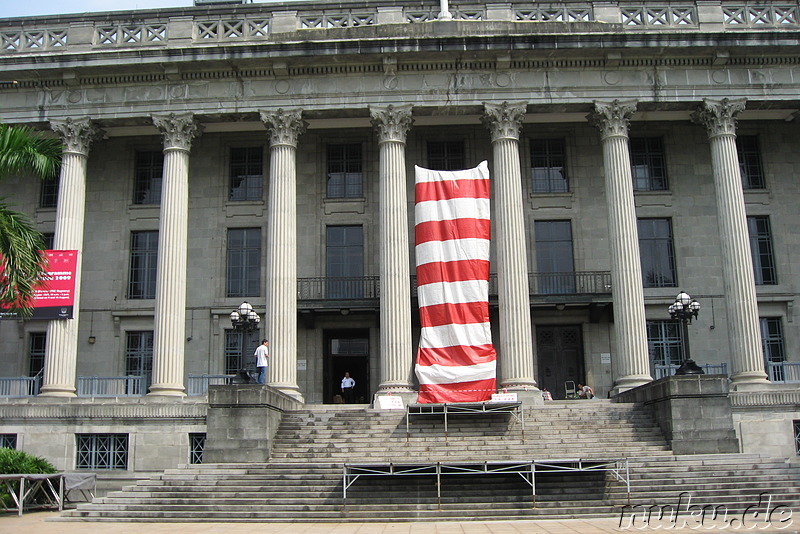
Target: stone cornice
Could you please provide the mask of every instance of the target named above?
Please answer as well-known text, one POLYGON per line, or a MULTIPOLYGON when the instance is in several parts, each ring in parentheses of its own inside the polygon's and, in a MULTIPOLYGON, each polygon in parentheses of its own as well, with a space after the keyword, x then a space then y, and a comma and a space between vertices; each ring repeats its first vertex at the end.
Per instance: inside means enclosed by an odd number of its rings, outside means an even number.
POLYGON ((204 423, 208 406, 203 398, 185 402, 160 403, 150 402, 143 398, 140 402, 121 402, 117 399, 93 399, 73 399, 69 402, 49 403, 34 399, 27 401, 10 401, 0 403, 0 420, 8 422, 24 420, 29 421, 48 421, 52 420, 89 421, 94 422, 132 420, 142 421, 153 420, 191 420, 204 423))

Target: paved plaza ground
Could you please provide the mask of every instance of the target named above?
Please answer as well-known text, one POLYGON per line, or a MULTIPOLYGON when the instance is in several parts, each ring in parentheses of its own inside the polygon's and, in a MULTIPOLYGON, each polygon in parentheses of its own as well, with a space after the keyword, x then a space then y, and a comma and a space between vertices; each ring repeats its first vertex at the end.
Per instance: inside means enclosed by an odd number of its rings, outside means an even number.
POLYGON ((48 520, 58 516, 58 512, 31 512, 19 517, 13 514, 0 514, 0 534, 82 534, 93 533, 138 534, 186 533, 201 534, 414 534, 576 534, 634 532, 658 532, 663 531, 684 534, 698 532, 761 532, 798 534, 800 523, 769 527, 763 524, 744 524, 733 523, 677 528, 672 524, 632 525, 620 526, 620 519, 583 519, 552 521, 492 521, 393 523, 176 523, 94 522, 61 522, 48 520))

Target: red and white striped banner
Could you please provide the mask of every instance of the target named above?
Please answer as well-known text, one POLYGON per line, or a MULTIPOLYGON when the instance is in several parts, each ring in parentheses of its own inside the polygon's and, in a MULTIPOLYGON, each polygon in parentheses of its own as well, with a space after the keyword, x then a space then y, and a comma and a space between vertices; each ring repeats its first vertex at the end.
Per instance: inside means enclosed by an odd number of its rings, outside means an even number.
POLYGON ((435 171, 416 167, 415 206, 417 278, 421 331, 416 367, 416 374, 420 383, 418 403, 471 402, 488 400, 496 390, 496 354, 492 343, 488 304, 490 225, 490 187, 488 165, 484 160, 477 168, 460 171, 435 171))

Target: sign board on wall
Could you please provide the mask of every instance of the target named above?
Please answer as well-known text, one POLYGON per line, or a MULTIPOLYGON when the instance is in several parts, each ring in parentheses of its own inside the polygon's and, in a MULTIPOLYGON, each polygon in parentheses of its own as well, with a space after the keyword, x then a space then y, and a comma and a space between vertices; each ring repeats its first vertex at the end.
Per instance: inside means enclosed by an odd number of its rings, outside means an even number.
MULTIPOLYGON (((69 319, 74 318, 75 277, 78 258, 78 250, 45 250, 48 263, 44 282, 34 290, 33 311, 32 320, 69 319)), ((6 312, 0 312, 0 319, 18 319, 17 314, 6 312)))

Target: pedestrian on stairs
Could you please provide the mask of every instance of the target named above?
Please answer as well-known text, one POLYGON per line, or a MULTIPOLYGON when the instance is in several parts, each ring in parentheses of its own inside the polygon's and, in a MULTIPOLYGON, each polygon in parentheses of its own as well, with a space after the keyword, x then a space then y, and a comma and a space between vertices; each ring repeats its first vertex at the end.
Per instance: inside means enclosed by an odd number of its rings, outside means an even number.
POLYGON ((354 403, 354 392, 355 380, 351 378, 349 372, 345 372, 344 378, 342 379, 341 386, 341 390, 346 404, 350 404, 354 403))
POLYGON ((254 353, 254 357, 256 358, 256 366, 259 372, 257 380, 257 384, 265 384, 266 375, 268 367, 268 340, 263 338, 262 344, 257 347, 254 353))
POLYGON ((594 398, 594 394, 593 390, 590 386, 578 384, 578 397, 585 399, 590 399, 594 398))

